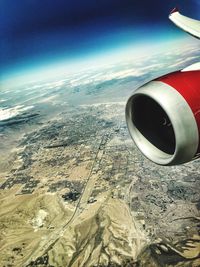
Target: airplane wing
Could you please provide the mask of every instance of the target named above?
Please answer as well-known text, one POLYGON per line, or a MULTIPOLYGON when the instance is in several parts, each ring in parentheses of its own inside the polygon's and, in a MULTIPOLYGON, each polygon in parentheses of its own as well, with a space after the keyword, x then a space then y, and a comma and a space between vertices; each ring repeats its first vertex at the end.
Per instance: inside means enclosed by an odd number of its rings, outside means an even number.
POLYGON ((180 28, 182 29, 193 36, 199 39, 200 39, 200 21, 193 19, 190 18, 182 15, 183 14, 180 14, 178 9, 176 8, 174 8, 171 12, 169 16, 169 19, 176 25, 180 28))

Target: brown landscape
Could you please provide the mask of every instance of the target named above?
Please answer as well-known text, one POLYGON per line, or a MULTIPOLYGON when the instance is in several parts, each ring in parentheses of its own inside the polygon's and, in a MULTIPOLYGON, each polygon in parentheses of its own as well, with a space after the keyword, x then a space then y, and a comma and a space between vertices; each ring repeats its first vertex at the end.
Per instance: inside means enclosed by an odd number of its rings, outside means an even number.
POLYGON ((199 266, 200 239, 199 232, 200 217, 199 212, 199 175, 197 169, 199 160, 184 166, 171 168, 165 167, 158 167, 146 160, 137 150, 128 135, 123 116, 124 103, 108 104, 85 106, 73 111, 72 118, 63 113, 59 114, 59 120, 55 119, 43 124, 23 135, 16 136, 15 144, 11 144, 9 153, 1 155, 1 202, 0 223, 1 227, 0 256, 1 266, 131 266, 199 266))

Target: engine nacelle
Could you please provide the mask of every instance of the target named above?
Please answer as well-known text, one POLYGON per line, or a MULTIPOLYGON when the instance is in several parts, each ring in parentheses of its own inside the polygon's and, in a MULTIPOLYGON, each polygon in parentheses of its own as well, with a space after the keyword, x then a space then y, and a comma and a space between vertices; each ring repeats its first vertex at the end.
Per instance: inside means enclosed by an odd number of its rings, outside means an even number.
POLYGON ((129 131, 132 138, 137 146, 146 157, 157 164, 164 165, 175 165, 185 163, 191 161, 199 156, 200 148, 199 139, 200 141, 200 70, 191 70, 188 67, 187 69, 168 74, 162 77, 152 81, 138 88, 129 99, 126 106, 126 118, 129 131))

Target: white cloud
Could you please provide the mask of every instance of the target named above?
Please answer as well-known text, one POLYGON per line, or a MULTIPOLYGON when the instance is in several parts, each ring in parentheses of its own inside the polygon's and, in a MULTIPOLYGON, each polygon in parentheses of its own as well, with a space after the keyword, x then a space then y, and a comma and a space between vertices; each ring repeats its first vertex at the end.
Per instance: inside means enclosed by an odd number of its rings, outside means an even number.
POLYGON ((25 111, 33 108, 33 106, 24 107, 23 105, 19 105, 17 106, 16 106, 12 108, 0 108, 0 121, 3 121, 9 119, 13 117, 15 117, 21 113, 25 111))

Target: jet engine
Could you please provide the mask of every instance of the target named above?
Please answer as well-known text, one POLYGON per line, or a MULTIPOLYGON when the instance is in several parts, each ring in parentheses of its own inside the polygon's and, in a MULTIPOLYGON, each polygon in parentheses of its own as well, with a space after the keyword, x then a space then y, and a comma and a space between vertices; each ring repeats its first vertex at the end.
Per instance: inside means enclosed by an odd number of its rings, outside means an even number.
POLYGON ((183 70, 168 74, 152 81, 142 86, 134 92, 127 102, 126 109, 126 119, 129 131, 132 138, 137 146, 146 157, 152 161, 160 165, 175 165, 185 163, 199 157, 200 153, 200 72, 199 63, 198 63, 183 70))

